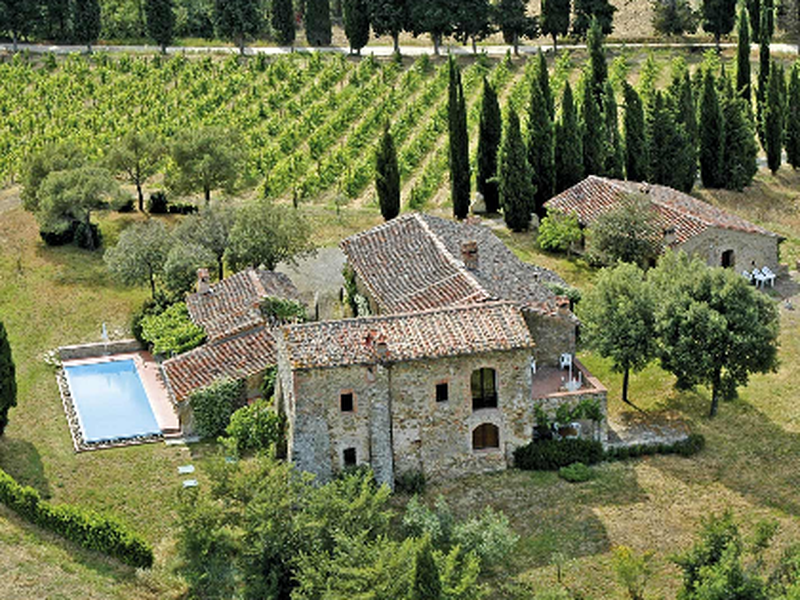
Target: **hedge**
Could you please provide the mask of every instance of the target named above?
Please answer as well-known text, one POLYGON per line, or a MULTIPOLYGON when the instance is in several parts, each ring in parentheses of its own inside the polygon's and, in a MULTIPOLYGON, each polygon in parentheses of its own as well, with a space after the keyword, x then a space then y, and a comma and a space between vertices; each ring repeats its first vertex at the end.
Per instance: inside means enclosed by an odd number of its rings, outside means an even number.
POLYGON ((705 437, 701 434, 690 434, 687 438, 671 444, 662 443, 654 444, 642 444, 624 447, 615 447, 607 449, 605 459, 608 460, 622 460, 646 455, 665 454, 677 454, 681 456, 688 457, 698 453, 705 447, 705 437))
POLYGON ((566 439, 564 440, 546 440, 533 442, 518 448, 514 451, 514 463, 516 467, 525 470, 556 470, 576 462, 580 462, 589 465, 600 462, 604 457, 603 445, 598 441, 582 439, 566 439))
POLYGON ((28 521, 42 528, 57 534, 83 547, 109 555, 128 565, 139 568, 150 568, 154 561, 152 548, 142 539, 117 522, 93 512, 70 505, 52 505, 42 500, 36 489, 18 484, 10 475, 0 469, 0 501, 28 521))

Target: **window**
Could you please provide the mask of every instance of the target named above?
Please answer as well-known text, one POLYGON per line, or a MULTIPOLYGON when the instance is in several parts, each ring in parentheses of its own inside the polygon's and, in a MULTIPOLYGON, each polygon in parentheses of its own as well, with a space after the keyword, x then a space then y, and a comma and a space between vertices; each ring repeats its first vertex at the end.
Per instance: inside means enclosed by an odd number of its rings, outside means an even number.
POLYGON ((346 448, 343 452, 343 459, 344 467, 352 467, 357 465, 357 454, 355 448, 346 448))
POLYGON ((436 391, 436 402, 444 402, 448 401, 449 397, 449 386, 447 382, 443 382, 441 383, 437 383, 435 387, 436 391))
POLYGON ((340 404, 342 412, 354 412, 354 398, 352 392, 344 392, 340 394, 340 404))
POLYGON ((491 448, 499 448, 499 431, 498 427, 490 423, 480 424, 472 433, 473 443, 473 450, 479 450, 491 448))
POLYGON ((495 370, 490 368, 483 368, 473 372, 471 378, 471 387, 473 403, 473 410, 497 407, 497 398, 495 376, 495 370))

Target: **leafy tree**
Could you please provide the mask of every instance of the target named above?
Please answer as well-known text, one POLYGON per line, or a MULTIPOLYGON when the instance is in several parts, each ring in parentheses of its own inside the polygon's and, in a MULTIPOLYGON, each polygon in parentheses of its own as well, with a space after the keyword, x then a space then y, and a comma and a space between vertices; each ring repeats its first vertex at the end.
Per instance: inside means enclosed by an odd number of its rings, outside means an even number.
POLYGON ((583 151, 583 166, 585 175, 604 175, 605 164, 606 138, 605 122, 592 87, 589 81, 584 80, 582 102, 582 118, 583 124, 582 131, 583 141, 582 145, 583 151))
POLYGON ((782 72, 773 64, 770 69, 770 77, 766 100, 766 105, 763 112, 765 149, 767 156, 767 164, 774 175, 780 167, 782 159, 783 133, 784 125, 782 83, 782 72))
POLYGON ((650 278, 660 295, 657 311, 657 326, 660 342, 661 366, 678 377, 678 385, 685 388, 700 384, 709 385, 712 393, 710 416, 716 416, 720 399, 734 397, 737 386, 746 384, 751 373, 772 371, 777 365, 778 312, 772 301, 747 283, 745 279, 730 269, 708 267, 697 258, 690 261, 685 254, 667 253, 650 273, 650 278))
POLYGON ((714 35, 717 51, 719 51, 719 44, 721 36, 729 34, 733 29, 735 22, 737 0, 703 0, 701 8, 703 20, 703 30, 714 35))
POLYGON ((138 206, 140 211, 144 212, 144 196, 142 190, 142 185, 157 172, 164 150, 160 142, 150 133, 140 133, 131 131, 120 139, 111 149, 106 159, 110 169, 115 173, 123 172, 132 184, 136 187, 138 199, 138 206))
POLYGON ((402 31, 409 29, 410 25, 409 0, 367 0, 369 11, 371 25, 376 35, 383 35, 387 34, 391 36, 393 40, 394 52, 400 54, 399 36, 402 31))
POLYGON ((292 0, 272 0, 271 26, 275 33, 278 43, 283 46, 293 46, 296 37, 295 20, 292 0))
POLYGON ((495 31, 491 20, 492 14, 492 7, 488 0, 463 0, 458 2, 453 25, 453 31, 457 40, 465 44, 471 39, 473 54, 477 55, 477 42, 484 39, 495 31))
POLYGON ((757 172, 757 154, 758 150, 748 101, 735 94, 729 82, 723 95, 722 108, 724 123, 724 147, 723 151, 724 183, 724 188, 740 191, 750 183, 757 172))
POLYGON ((604 170, 605 174, 610 177, 620 179, 624 178, 625 156, 619 129, 618 118, 618 110, 614 90, 610 81, 607 80, 605 92, 603 96, 604 104, 603 109, 603 113, 605 117, 605 139, 607 140, 606 159, 604 170))
POLYGON ((688 0, 652 0, 653 13, 653 17, 652 21, 653 27, 656 32, 666 36, 676 36, 695 33, 698 25, 698 17, 688 0))
POLYGON ((502 117, 496 93, 488 80, 484 77, 483 95, 479 125, 479 135, 477 153, 477 190, 483 195, 487 213, 498 213, 499 205, 499 197, 498 184, 496 179, 498 152, 502 137, 502 117))
POLYGON ((76 41, 86 45, 89 53, 92 54, 92 44, 97 41, 101 28, 101 10, 98 0, 73 0, 73 17, 72 22, 73 36, 76 41))
POLYGON ((459 69, 452 55, 449 60, 449 78, 448 111, 449 137, 449 157, 451 192, 454 216, 460 219, 465 219, 469 211, 470 195, 469 143, 467 131, 467 118, 462 83, 459 69))
POLYGON ((226 252, 227 263, 237 272, 249 266, 258 267, 262 265, 271 271, 282 261, 290 261, 313 252, 313 246, 310 240, 311 228, 306 219, 295 209, 264 200, 260 200, 246 205, 239 209, 229 237, 229 246, 226 252))
POLYGON ((19 40, 31 34, 34 26, 39 18, 39 4, 37 0, 0 0, 0 31, 6 30, 12 38, 13 52, 17 52, 19 40))
POLYGON ((213 255, 217 266, 217 277, 220 281, 224 275, 224 255, 228 245, 229 236, 235 220, 235 211, 221 207, 208 207, 199 213, 187 216, 178 226, 175 231, 176 238, 189 245, 196 245, 202 247, 213 255))
POLYGON ((424 537, 421 547, 417 549, 415 564, 412 597, 416 600, 438 600, 442 595, 441 583, 438 569, 433 556, 430 539, 424 537))
POLYGON ((552 36, 554 52, 557 52, 557 37, 566 35, 568 31, 569 27, 571 8, 571 0, 542 0, 541 9, 541 33, 552 36))
MULTIPOLYGON (((70 0, 46 0, 43 4, 46 37, 60 41, 67 41, 69 32, 70 10, 70 0)), ((0 0, 0 7, 4 3, 0 0)), ((13 0, 5 0, 8 2, 13 2, 13 0)), ((0 9, 1 14, 3 9, 0 9)))
POLYGON ((174 9, 173 0, 145 0, 145 12, 148 35, 160 45, 162 53, 166 53, 167 46, 173 41, 174 37, 175 16, 174 9))
POLYGON ((375 184, 382 216, 387 221, 396 217, 400 211, 400 177, 395 146, 387 121, 384 126, 384 130, 376 156, 376 180, 375 184))
MULTIPOLYGON (((196 431, 201 438, 214 439, 223 434, 229 425, 231 418, 235 411, 244 404, 245 387, 243 380, 236 380, 228 378, 219 378, 209 385, 194 391, 189 395, 189 400, 194 416, 196 431)), ((167 310, 186 310, 185 304, 179 303, 167 310)))
POLYGON ((306 35, 308 43, 313 46, 327 46, 331 44, 332 35, 329 0, 306 0, 306 11, 305 15, 306 35))
POLYGON ((156 279, 162 275, 172 241, 170 235, 161 221, 151 220, 146 222, 135 224, 125 229, 120 235, 117 245, 105 251, 104 260, 111 273, 123 283, 129 285, 149 283, 152 297, 155 301, 156 295, 156 279))
POLYGON ((513 231, 521 231, 526 229, 530 223, 534 202, 535 189, 533 185, 533 178, 520 128, 519 120, 515 110, 510 109, 500 152, 498 169, 499 195, 506 225, 513 231))
POLYGON ((540 248, 547 251, 560 252, 569 252, 572 246, 580 242, 583 236, 577 217, 574 213, 565 214, 560 211, 548 210, 547 216, 541 222, 538 233, 537 242, 540 248))
POLYGON ((42 231, 56 232, 68 229, 75 220, 83 225, 86 240, 78 240, 81 246, 91 250, 95 250, 96 244, 90 221, 91 213, 105 207, 108 200, 118 192, 118 187, 108 171, 100 168, 87 166, 69 170, 52 172, 42 181, 38 194, 39 203, 36 215, 42 231))
POLYGON ((192 291, 197 279, 197 270, 202 267, 208 267, 214 264, 216 258, 205 246, 195 243, 184 243, 179 241, 171 246, 163 266, 163 281, 166 288, 174 297, 179 298, 185 294, 192 291))
POLYGON ((8 416, 9 409, 17 405, 17 387, 15 373, 15 367, 7 332, 3 322, 0 320, 0 437, 2 436, 9 421, 8 416))
POLYGON ((351 52, 360 55, 362 48, 369 42, 370 26, 368 8, 368 0, 344 0, 343 5, 343 9, 344 31, 350 45, 351 52))
POLYGON ((495 5, 495 12, 494 19, 502 33, 505 43, 512 45, 516 56, 519 52, 519 46, 520 40, 524 37, 535 37, 538 29, 536 20, 527 14, 527 2, 524 0, 499 0, 495 5))
POLYGON ((586 35, 593 17, 597 19, 604 34, 609 36, 613 31, 613 16, 617 9, 607 0, 574 0, 574 9, 575 17, 572 26, 572 31, 573 35, 582 38, 586 35))
POLYGON ((217 34, 224 39, 231 40, 239 49, 241 54, 244 54, 246 40, 251 37, 257 35, 261 27, 257 0, 214 0, 214 21, 217 34))
POLYGON ((740 12, 739 16, 738 31, 736 73, 737 78, 736 91, 749 105, 751 98, 750 37, 750 28, 747 10, 743 7, 740 12))
POLYGON ((560 119, 555 127, 555 152, 556 194, 574 185, 583 179, 584 174, 582 137, 578 119, 573 102, 572 90, 568 81, 565 86, 562 98, 560 119))
POLYGON ((434 53, 438 56, 442 39, 453 32, 456 10, 449 0, 409 0, 409 9, 411 28, 414 35, 429 33, 434 45, 434 53))
POLYGON ((628 82, 623 82, 624 106, 623 122, 625 137, 625 159, 626 175, 629 180, 638 181, 644 181, 648 179, 647 175, 648 163, 647 141, 645 127, 644 111, 640 97, 634 88, 628 82))
POLYGON ((75 144, 68 142, 62 142, 47 145, 37 152, 27 157, 21 179, 22 188, 21 197, 24 209, 31 212, 37 212, 39 205, 39 190, 42 183, 51 172, 75 169, 84 165, 86 161, 84 152, 75 144))
POLYGON ((624 546, 619 546, 613 549, 613 567, 618 581, 625 590, 630 600, 645 600, 644 590, 647 582, 652 572, 651 562, 653 555, 651 551, 637 556, 631 548, 624 546))
POLYGON ((786 125, 785 145, 788 163, 796 170, 800 165, 800 64, 795 63, 791 71, 785 119, 786 125))
POLYGON ((724 140, 724 121, 722 111, 717 93, 716 83, 712 74, 707 71, 704 76, 702 96, 700 102, 700 144, 699 157, 701 176, 703 185, 708 188, 719 188, 724 186, 724 174, 725 166, 723 162, 724 140))
POLYGON ((537 215, 541 218, 545 216, 544 203, 553 196, 555 188, 554 130, 552 121, 538 81, 534 81, 531 86, 531 96, 529 108, 527 153, 533 179, 532 182, 535 189, 534 200, 534 209, 537 215))
POLYGON ((190 129, 179 132, 171 148, 171 157, 174 169, 168 172, 168 184, 175 192, 202 192, 207 206, 210 202, 212 190, 223 188, 227 191, 232 191, 238 181, 244 157, 240 135, 232 130, 217 126, 207 126, 202 128, 190 129))
POLYGON ((654 209, 646 196, 631 195, 613 209, 601 214, 590 228, 589 246, 591 251, 609 264, 613 264, 618 261, 635 264, 644 269, 656 259, 661 250, 660 243, 661 232, 654 209))
POLYGON ((590 87, 593 94, 598 104, 602 103, 602 98, 608 76, 608 71, 603 43, 603 33, 601 29, 600 24, 596 17, 592 16, 587 36, 587 49, 589 53, 589 69, 590 77, 587 83, 590 87))
POLYGON ((267 450, 278 445, 281 441, 283 433, 283 419, 269 405, 262 397, 251 404, 238 409, 231 415, 229 424, 226 428, 226 434, 230 437, 239 456, 267 450))

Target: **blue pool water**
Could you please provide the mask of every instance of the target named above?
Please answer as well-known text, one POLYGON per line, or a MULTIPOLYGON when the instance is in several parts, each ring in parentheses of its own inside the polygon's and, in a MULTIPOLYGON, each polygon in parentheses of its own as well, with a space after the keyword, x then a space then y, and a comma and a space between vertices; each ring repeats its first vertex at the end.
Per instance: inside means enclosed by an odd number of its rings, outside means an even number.
POLYGON ((88 442, 93 442, 129 438, 136 436, 161 433, 133 360, 129 359, 85 365, 65 366, 65 372, 84 438, 88 442))

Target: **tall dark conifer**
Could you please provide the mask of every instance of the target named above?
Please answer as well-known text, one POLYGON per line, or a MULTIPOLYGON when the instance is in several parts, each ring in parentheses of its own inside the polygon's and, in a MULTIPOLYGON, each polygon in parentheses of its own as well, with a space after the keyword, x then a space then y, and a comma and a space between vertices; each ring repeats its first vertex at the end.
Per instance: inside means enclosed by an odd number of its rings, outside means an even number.
POLYGON ((606 131, 603 117, 591 84, 588 79, 584 79, 581 107, 583 147, 583 163, 585 175, 603 175, 605 170, 606 131))
POLYGON ((605 88, 605 83, 607 79, 608 71, 603 43, 603 34, 602 29, 598 20, 595 16, 592 16, 589 30, 587 36, 587 48, 589 53, 590 63, 591 83, 592 91, 598 104, 602 102, 602 98, 605 88))
POLYGON ((529 226, 533 209, 535 191, 532 181, 531 167, 528 162, 525 145, 520 130, 519 118, 514 110, 510 108, 500 154, 498 172, 500 199, 503 209, 505 224, 513 231, 523 231, 529 226))
POLYGON ((761 4, 761 0, 746 0, 746 4, 751 28, 751 38, 754 43, 760 43, 761 4))
POLYGON ((633 181, 647 181, 648 161, 648 149, 646 136, 644 112, 642 103, 638 93, 629 83, 625 82, 623 90, 624 104, 623 122, 625 139, 625 162, 626 178, 633 181))
POLYGON ((726 77, 723 83, 722 98, 722 109, 724 120, 724 129, 725 137, 723 146, 724 188, 741 191, 751 182, 757 171, 757 147, 750 110, 746 101, 734 91, 729 79, 726 77))
POLYGON ((687 145, 685 149, 686 157, 686 169, 685 173, 686 179, 679 189, 686 189, 691 190, 695 182, 697 170, 698 138, 697 110, 694 98, 694 92, 688 69, 683 69, 672 86, 673 97, 672 101, 675 107, 675 117, 678 123, 683 125, 687 145))
POLYGON ((449 65, 449 94, 448 99, 449 149, 451 196, 455 218, 464 219, 468 215, 470 199, 470 174, 465 102, 461 80, 460 71, 455 61, 451 55, 449 65))
POLYGON ((9 409, 17 405, 16 398, 17 394, 17 390, 15 374, 15 367, 13 359, 6 329, 2 321, 0 321, 0 436, 2 436, 8 423, 8 415, 9 409))
POLYGON ((618 179, 624 178, 624 166, 625 160, 619 128, 618 115, 618 108, 613 88, 610 81, 606 81, 605 90, 603 97, 604 101, 603 113, 605 118, 605 139, 607 144, 605 156, 605 165, 604 172, 606 176, 618 179))
POLYGON ((781 155, 783 135, 783 99, 781 79, 782 75, 780 69, 773 63, 770 68, 770 76, 765 105, 763 110, 764 132, 764 147, 767 157, 767 164, 774 175, 780 167, 782 159, 781 155))
POLYGON ((770 50, 770 44, 771 40, 768 34, 768 23, 764 12, 762 11, 761 15, 759 43, 759 63, 758 86, 756 90, 756 103, 758 135, 763 147, 766 143, 764 136, 764 110, 767 98, 767 91, 769 86, 771 61, 770 50))
POLYGON ((271 24, 276 36, 277 43, 283 46, 293 46, 296 38, 295 21, 292 0, 272 0, 271 24))
POLYGON ((554 195, 555 189, 555 172, 554 131, 553 124, 539 84, 535 80, 531 86, 531 94, 528 119, 528 141, 527 145, 528 161, 531 168, 532 180, 535 190, 535 203, 534 210, 540 218, 545 216, 544 203, 554 195))
POLYGON ((699 157, 701 177, 704 186, 708 188, 719 188, 724 187, 724 166, 723 162, 724 122, 714 76, 707 70, 704 77, 700 106, 700 138, 699 157))
POLYGON ((400 211, 400 177, 395 146, 388 122, 386 122, 380 144, 376 154, 376 189, 382 216, 387 221, 396 217, 400 211))
POLYGON ((490 83, 484 77, 484 88, 479 126, 479 135, 477 153, 477 189, 483 196, 487 212, 496 213, 499 209, 499 197, 498 184, 496 180, 498 152, 502 137, 502 117, 496 93, 490 83))
POLYGON ((581 181, 584 175, 583 154, 583 143, 580 125, 573 101, 573 94, 568 81, 565 86, 562 98, 560 118, 555 130, 555 154, 556 188, 554 192, 558 193, 581 181))
POLYGON ((785 145, 787 156, 787 162, 796 170, 800 165, 800 64, 795 63, 791 71, 786 108, 786 116, 785 120, 786 124, 785 145))
POLYGON ((555 103, 549 80, 549 75, 547 63, 544 53, 540 51, 538 60, 539 60, 536 76, 538 82, 542 93, 542 97, 547 107, 548 113, 551 121, 554 121, 555 117, 555 103))
POLYGON ((738 28, 736 78, 736 91, 747 103, 751 102, 751 79, 750 56, 750 28, 747 10, 743 7, 740 12, 738 28))
POLYGON ((309 44, 316 47, 326 46, 330 45, 332 37, 332 31, 329 0, 306 0, 306 13, 305 17, 306 37, 309 44))
POLYGON ((368 6, 366 0, 343 0, 343 10, 344 30, 350 46, 351 52, 360 55, 362 48, 369 42, 370 26, 368 12, 368 6))

